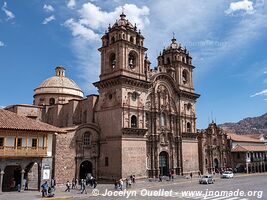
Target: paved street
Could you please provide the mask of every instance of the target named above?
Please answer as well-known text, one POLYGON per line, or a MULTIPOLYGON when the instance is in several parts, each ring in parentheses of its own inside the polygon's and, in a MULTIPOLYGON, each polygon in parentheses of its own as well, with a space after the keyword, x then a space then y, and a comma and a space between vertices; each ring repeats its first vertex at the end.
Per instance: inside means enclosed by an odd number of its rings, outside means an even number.
MULTIPOLYGON (((149 182, 148 180, 140 181, 133 185, 131 189, 121 191, 121 192, 114 190, 114 186, 111 184, 99 184, 96 191, 90 188, 87 188, 87 194, 80 194, 78 190, 73 190, 70 192, 64 192, 64 188, 57 188, 56 193, 56 198, 49 198, 52 199, 65 199, 82 200, 88 199, 99 200, 106 199, 110 200, 123 199, 132 199, 136 200, 145 199, 149 200, 152 199, 196 199, 219 200, 244 200, 267 199, 267 173, 263 174, 247 175, 238 175, 232 179, 221 179, 218 177, 215 178, 216 180, 214 184, 206 185, 200 185, 197 178, 190 179, 178 178, 173 182, 168 181, 158 182, 149 182), (224 191, 232 191, 234 196, 228 193, 228 197, 223 193, 218 193, 224 191), (240 192, 244 192, 243 197, 240 196, 240 192), (96 196, 91 193, 100 194, 96 196), (191 194, 185 193, 193 191, 191 194), (215 196, 219 194, 223 196, 215 196), (200 192, 198 193, 193 193, 194 192, 200 192)), ((40 193, 35 191, 27 191, 22 193, 13 192, 11 193, 4 193, 0 194, 0 200, 22 200, 41 199, 40 193)))

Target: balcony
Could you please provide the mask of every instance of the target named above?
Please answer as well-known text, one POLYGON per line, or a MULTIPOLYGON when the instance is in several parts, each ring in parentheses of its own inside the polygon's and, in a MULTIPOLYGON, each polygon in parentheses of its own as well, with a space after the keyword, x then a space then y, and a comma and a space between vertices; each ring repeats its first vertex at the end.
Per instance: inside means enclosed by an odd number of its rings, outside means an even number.
POLYGON ((13 146, 3 146, 1 147, 0 148, 0 157, 45 157, 47 154, 47 147, 17 147, 17 148, 13 146))

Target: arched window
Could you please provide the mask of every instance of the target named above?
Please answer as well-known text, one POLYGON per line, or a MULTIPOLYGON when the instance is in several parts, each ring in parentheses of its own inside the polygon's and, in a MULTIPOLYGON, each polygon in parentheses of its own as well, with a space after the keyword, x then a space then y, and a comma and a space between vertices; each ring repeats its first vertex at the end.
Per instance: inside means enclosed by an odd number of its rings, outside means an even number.
POLYGON ((136 54, 134 52, 130 52, 128 58, 128 65, 130 69, 134 69, 136 66, 136 54))
POLYGON ((189 83, 188 82, 189 77, 188 78, 189 74, 188 76, 188 71, 187 70, 183 70, 182 75, 182 80, 183 84, 189 83))
POLYGON ((83 136, 83 142, 84 146, 89 146, 91 143, 91 133, 89 132, 85 132, 83 136))
POLYGON ((170 64, 170 58, 167 58, 166 62, 168 62, 165 64, 170 64))
POLYGON ((189 122, 187 122, 187 127, 186 125, 187 129, 187 132, 190 133, 191 131, 191 123, 189 122))
POLYGON ((115 42, 115 38, 114 35, 111 39, 111 43, 114 43, 115 42))
POLYGON ((134 115, 132 115, 131 118, 131 127, 137 127, 137 117, 134 115))
POLYGON ((55 99, 54 98, 50 98, 49 101, 49 102, 50 105, 54 105, 55 103, 55 99))
POLYGON ((188 102, 187 106, 186 106, 188 111, 190 111, 192 107, 193 106, 189 103, 188 102))
POLYGON ((130 42, 134 43, 134 39, 131 35, 130 40, 130 42))
POLYGON ((116 66, 116 57, 115 53, 111 53, 109 59, 109 64, 112 69, 114 69, 116 66))

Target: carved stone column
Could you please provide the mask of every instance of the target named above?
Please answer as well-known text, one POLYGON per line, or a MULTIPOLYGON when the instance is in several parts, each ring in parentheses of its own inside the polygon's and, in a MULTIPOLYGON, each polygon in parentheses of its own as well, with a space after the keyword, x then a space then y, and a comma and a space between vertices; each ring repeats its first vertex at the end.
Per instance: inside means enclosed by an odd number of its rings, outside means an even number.
POLYGON ((2 193, 3 181, 4 172, 5 171, 1 170, 0 175, 0 193, 2 193))
POLYGON ((21 186, 20 191, 24 191, 24 177, 25 171, 26 170, 22 169, 21 174, 21 181, 20 188, 21 186))

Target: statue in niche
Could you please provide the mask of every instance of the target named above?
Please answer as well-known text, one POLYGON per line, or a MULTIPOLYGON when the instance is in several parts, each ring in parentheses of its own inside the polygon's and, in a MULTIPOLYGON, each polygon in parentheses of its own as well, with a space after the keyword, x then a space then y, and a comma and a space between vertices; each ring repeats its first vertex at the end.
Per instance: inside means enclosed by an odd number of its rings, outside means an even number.
POLYGON ((163 129, 160 136, 160 141, 161 145, 168 145, 168 135, 167 134, 163 129))

